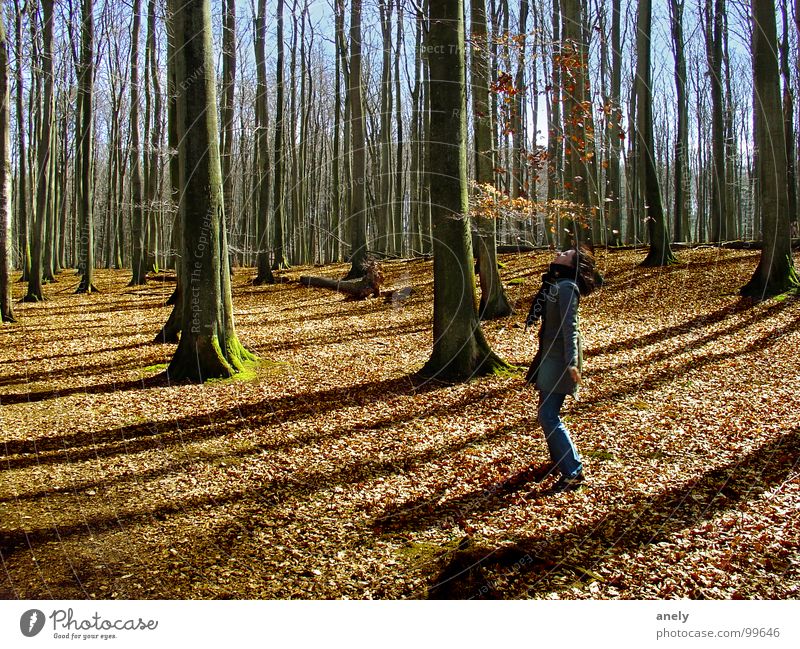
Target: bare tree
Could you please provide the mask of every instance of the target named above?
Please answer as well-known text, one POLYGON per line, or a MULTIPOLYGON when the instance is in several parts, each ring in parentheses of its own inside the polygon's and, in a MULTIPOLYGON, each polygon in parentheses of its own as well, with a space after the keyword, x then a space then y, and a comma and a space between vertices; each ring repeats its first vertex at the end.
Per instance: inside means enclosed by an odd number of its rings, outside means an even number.
POLYGON ((79 252, 80 257, 79 266, 82 276, 77 292, 82 293, 89 293, 98 291, 93 284, 95 262, 94 245, 94 173, 92 157, 94 139, 93 135, 94 63, 94 33, 93 0, 82 0, 81 29, 81 48, 78 93, 78 113, 80 117, 80 132, 76 134, 77 156, 75 171, 78 176, 76 185, 79 191, 78 202, 81 234, 79 252))
POLYGON ((475 304, 474 274, 468 211, 465 57, 462 0, 430 0, 429 54, 431 81, 431 168, 436 172, 436 182, 432 183, 432 232, 434 256, 434 297, 433 348, 431 356, 422 371, 423 375, 448 379, 463 379, 508 367, 491 349, 482 332, 475 304))
MULTIPOLYGON (((487 30, 485 0, 471 0, 471 75, 474 141, 475 181, 479 186, 494 185, 495 153, 493 143, 493 123, 489 98, 489 44, 487 30)), ((496 243, 496 219, 482 214, 480 208, 475 219, 477 234, 476 241, 478 246, 477 257, 481 289, 480 316, 485 319, 504 317, 514 312, 505 292, 498 271, 496 243)))
POLYGON ((350 73, 348 93, 349 98, 351 121, 352 156, 351 197, 349 215, 351 237, 350 256, 351 268, 344 279, 355 279, 363 276, 365 263, 367 257, 366 206, 366 141, 362 97, 361 10, 362 0, 352 0, 351 7, 350 42, 350 73))
POLYGON ((651 37, 652 17, 651 0, 639 0, 638 5, 639 12, 637 24, 637 58, 636 77, 637 99, 637 139, 639 150, 641 196, 645 203, 645 214, 650 243, 648 255, 642 263, 643 266, 663 266, 675 262, 670 246, 655 158, 653 135, 651 63, 651 37))
POLYGON ((762 250, 759 263, 750 281, 741 288, 742 295, 763 299, 800 286, 800 282, 791 255, 790 243, 786 148, 780 85, 774 0, 752 0, 752 26, 751 47, 753 63, 755 141, 757 153, 757 201, 760 205, 763 224, 762 250))
POLYGON ((4 23, 4 17, 0 10, 0 322, 15 322, 12 304, 11 283, 11 250, 12 238, 11 225, 12 221, 11 198, 12 183, 11 170, 10 106, 9 65, 9 48, 4 23))
POLYGON ((54 108, 53 87, 53 0, 42 0, 43 44, 40 56, 40 75, 39 82, 43 89, 39 134, 36 152, 37 161, 36 168, 36 212, 33 236, 32 262, 27 293, 24 300, 28 302, 35 302, 44 300, 42 292, 44 257, 44 248, 46 232, 46 220, 49 207, 48 203, 51 197, 51 176, 52 128, 54 108))
POLYGON ((184 290, 181 339, 167 370, 170 378, 202 381, 217 377, 228 377, 244 368, 244 363, 255 359, 238 341, 234 325, 223 198, 216 96, 216 86, 211 35, 210 0, 170 0, 175 38, 175 60, 177 88, 177 118, 179 171, 181 192, 179 210, 183 233, 180 267, 184 290))

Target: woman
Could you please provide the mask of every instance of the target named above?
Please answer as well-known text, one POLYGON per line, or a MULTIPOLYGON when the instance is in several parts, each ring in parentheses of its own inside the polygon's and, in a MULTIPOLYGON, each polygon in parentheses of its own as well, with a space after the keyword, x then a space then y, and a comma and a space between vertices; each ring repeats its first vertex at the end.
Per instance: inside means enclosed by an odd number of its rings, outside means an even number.
POLYGON ((552 491, 556 493, 577 490, 584 482, 583 465, 567 430, 560 418, 560 410, 567 395, 576 396, 581 379, 582 361, 578 314, 580 296, 587 296, 595 289, 594 278, 595 262, 587 248, 567 250, 556 255, 546 274, 526 320, 526 329, 542 319, 539 335, 539 347, 526 377, 527 382, 534 385, 539 392, 538 419, 546 438, 552 462, 540 480, 550 475, 561 474, 552 491))

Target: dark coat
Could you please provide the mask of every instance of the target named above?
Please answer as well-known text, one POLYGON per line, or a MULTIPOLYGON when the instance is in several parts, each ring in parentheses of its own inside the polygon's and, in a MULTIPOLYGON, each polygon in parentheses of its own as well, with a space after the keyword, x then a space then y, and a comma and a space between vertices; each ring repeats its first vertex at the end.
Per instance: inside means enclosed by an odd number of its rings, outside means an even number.
POLYGON ((578 312, 580 297, 578 286, 572 279, 564 278, 556 280, 549 290, 540 328, 538 349, 526 377, 527 382, 535 385, 537 389, 543 392, 576 395, 578 386, 569 374, 569 368, 574 366, 582 371, 582 354, 578 312))

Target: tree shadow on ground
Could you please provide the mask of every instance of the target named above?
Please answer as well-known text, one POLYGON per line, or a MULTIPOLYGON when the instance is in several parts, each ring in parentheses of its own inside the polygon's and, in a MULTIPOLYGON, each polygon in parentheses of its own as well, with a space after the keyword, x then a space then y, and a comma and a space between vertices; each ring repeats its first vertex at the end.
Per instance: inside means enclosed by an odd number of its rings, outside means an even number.
MULTIPOLYGON (((77 352, 59 353, 56 358, 74 358, 82 356, 101 354, 132 349, 139 347, 147 347, 150 343, 147 341, 142 341, 120 346, 95 348, 77 352)), ((54 356, 48 355, 49 356, 27 357, 22 361, 19 359, 6 360, 0 361, 0 365, 18 365, 52 360, 54 356)), ((0 385, 5 380, 9 378, 16 378, 22 375, 8 375, 0 379, 0 385)), ((130 337, 140 337, 140 334, 131 334, 130 337)))
MULTIPOLYGON (((29 372, 0 376, 0 386, 24 385, 41 381, 57 379, 68 377, 88 377, 102 375, 106 375, 110 372, 120 372, 143 367, 145 359, 137 358, 132 360, 112 362, 103 364, 91 365, 87 367, 75 366, 33 372, 29 372)), ((23 393, 19 395, 13 394, 4 395, 0 393, 0 405, 4 404, 7 397, 26 397, 31 393, 23 393)), ((93 354, 98 354, 109 350, 98 349, 91 352, 93 354)), ((130 347, 137 347, 141 345, 137 344, 130 347)), ((56 358, 62 358, 61 354, 56 358)), ((46 394, 42 392, 37 394, 46 394)))
POLYGON ((164 372, 156 376, 124 381, 113 381, 105 383, 71 387, 62 389, 0 395, 0 406, 4 406, 28 403, 37 403, 55 399, 64 398, 76 395, 93 394, 106 394, 131 390, 137 390, 169 387, 173 385, 164 372))
MULTIPOLYGON (((780 337, 800 330, 800 314, 779 328, 771 330, 752 340, 744 348, 731 351, 712 353, 689 358, 679 366, 666 366, 654 372, 646 374, 642 377, 634 377, 629 380, 622 380, 613 384, 609 390, 601 390, 594 394, 592 401, 582 401, 570 407, 572 412, 584 411, 593 407, 596 403, 614 401, 641 392, 646 392, 654 389, 661 385, 673 381, 691 371, 696 371, 718 362, 725 361, 764 351, 777 344, 780 337)), ((591 377, 591 372, 586 375, 591 377)))
POLYGON ((266 354, 271 352, 294 351, 310 347, 329 344, 339 344, 354 340, 369 340, 378 334, 382 336, 389 335, 396 336, 427 332, 431 327, 427 324, 421 324, 419 320, 408 323, 400 324, 366 332, 354 330, 347 333, 341 332, 308 338, 298 339, 288 341, 284 340, 254 348, 257 353, 266 354))
POLYGON ((207 506, 222 508, 250 499, 261 503, 261 516, 265 514, 263 505, 274 506, 290 498, 303 498, 325 489, 352 485, 410 470, 444 456, 458 452, 471 445, 491 442, 508 433, 509 428, 503 428, 452 441, 395 457, 376 459, 366 458, 353 461, 344 466, 307 472, 301 475, 284 475, 256 484, 250 484, 216 495, 207 493, 176 498, 170 494, 170 500, 156 499, 158 505, 154 507, 145 506, 125 511, 104 512, 93 515, 78 507, 80 521, 36 527, 30 529, 14 528, 0 529, 0 560, 6 560, 15 552, 28 549, 35 551, 36 547, 46 543, 67 541, 75 537, 90 536, 111 531, 124 531, 126 526, 155 520, 163 520, 172 515, 185 515, 207 506))
MULTIPOLYGON (((0 498, 0 502, 31 502, 51 496, 55 493, 71 493, 100 488, 108 488, 120 483, 148 480, 187 471, 197 462, 206 463, 224 459, 247 459, 269 452, 283 452, 306 445, 341 439, 358 431, 377 431, 390 426, 398 426, 407 421, 421 417, 445 417, 463 413, 477 399, 471 396, 459 399, 452 403, 420 411, 414 410, 402 416, 391 415, 362 423, 352 422, 337 427, 323 434, 310 430, 290 438, 273 438, 242 448, 226 448, 217 452, 204 453, 196 458, 186 454, 185 458, 158 467, 112 477, 74 482, 62 487, 41 489, 33 492, 18 493, 8 498, 0 498)), ((39 456, 38 464, 84 461, 151 450, 182 446, 215 438, 221 438, 232 433, 244 423, 242 419, 217 426, 207 421, 205 426, 184 430, 177 428, 144 437, 97 442, 97 433, 85 447, 74 450, 58 449, 55 456, 39 456), (93 442, 99 445, 92 447, 93 442)), ((480 399, 493 398, 510 391, 512 387, 504 386, 482 394, 480 399)), ((292 417, 285 415, 279 418, 282 424, 303 417, 306 412, 292 417)), ((9 468, 21 468, 15 457, 7 461, 9 468)), ((42 451, 40 442, 37 447, 42 451)))
MULTIPOLYGON (((647 347, 664 341, 677 335, 682 335, 707 326, 717 324, 735 315, 752 310, 752 303, 746 300, 740 300, 733 304, 722 308, 712 313, 701 315, 676 325, 665 327, 644 335, 617 341, 603 346, 586 348, 583 352, 588 356, 598 356, 647 347)), ((775 315, 794 302, 794 300, 783 300, 757 312, 753 312, 744 322, 735 324, 729 331, 714 332, 705 339, 710 340, 725 333, 735 331, 762 320, 775 315)))
MULTIPOLYGON (((351 406, 366 406, 403 395, 421 394, 442 388, 441 384, 421 379, 414 374, 384 380, 332 388, 311 393, 292 394, 217 410, 201 415, 191 415, 158 422, 135 423, 101 431, 82 432, 65 435, 42 436, 37 439, 9 439, 3 446, 8 456, 2 461, 6 468, 16 468, 45 463, 69 462, 127 453, 133 450, 145 450, 154 446, 162 446, 161 442, 154 442, 135 448, 141 441, 160 436, 171 435, 176 443, 186 443, 224 435, 241 427, 244 420, 261 417, 286 422, 311 415, 317 415, 351 406)), ((143 381, 132 381, 129 388, 165 387, 169 384, 164 373, 143 381)))
MULTIPOLYGON (((429 584, 428 597, 435 599, 495 599, 505 597, 495 581, 498 576, 512 585, 514 592, 524 591, 526 597, 535 597, 560 589, 557 577, 570 573, 575 579, 595 575, 598 566, 615 554, 632 551, 640 547, 665 541, 672 535, 719 515, 740 501, 749 501, 786 480, 800 461, 800 428, 796 427, 737 460, 706 472, 684 484, 666 490, 654 497, 641 494, 617 509, 572 528, 562 535, 551 535, 545 530, 539 535, 513 538, 499 546, 476 545, 457 550, 444 557, 442 569, 429 584)), ((480 498, 476 492, 440 506, 441 515, 449 516, 471 498, 480 498)), ((584 496, 580 493, 545 496, 544 490, 541 497, 564 498, 564 506, 577 505, 584 496)))

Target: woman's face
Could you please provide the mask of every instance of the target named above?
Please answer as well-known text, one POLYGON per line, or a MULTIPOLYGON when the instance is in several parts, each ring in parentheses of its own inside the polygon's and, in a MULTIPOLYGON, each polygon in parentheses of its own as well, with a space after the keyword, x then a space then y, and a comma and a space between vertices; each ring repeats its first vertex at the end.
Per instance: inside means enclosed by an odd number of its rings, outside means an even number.
POLYGON ((575 263, 576 249, 571 249, 561 252, 557 253, 553 263, 566 266, 574 267, 575 263))

